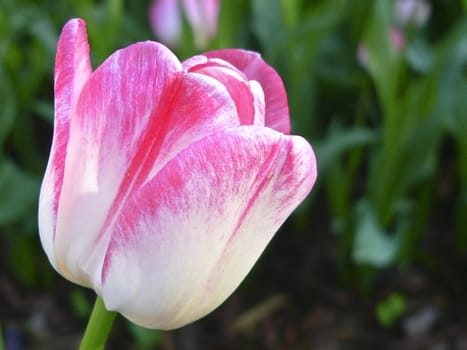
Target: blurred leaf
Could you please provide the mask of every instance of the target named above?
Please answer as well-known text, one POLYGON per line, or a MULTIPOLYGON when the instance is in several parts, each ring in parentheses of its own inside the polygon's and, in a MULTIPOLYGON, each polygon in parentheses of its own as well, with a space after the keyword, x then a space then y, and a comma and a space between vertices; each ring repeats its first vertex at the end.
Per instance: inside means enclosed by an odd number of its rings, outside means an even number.
POLYGON ((345 1, 341 0, 315 1, 303 11, 302 16, 295 26, 283 31, 281 35, 276 36, 265 48, 265 58, 278 68, 284 80, 287 89, 293 129, 306 137, 311 138, 316 131, 315 106, 316 83, 313 71, 321 69, 315 65, 324 42, 327 38, 333 39, 331 33, 343 19, 346 11, 345 1))
POLYGON ((80 17, 86 20, 89 40, 91 48, 91 55, 94 68, 99 65, 114 51, 120 46, 121 37, 127 31, 132 31, 131 26, 124 31, 122 27, 124 10, 123 0, 110 0, 95 2, 90 0, 71 1, 76 16, 80 17))
POLYGON ((37 200, 39 191, 39 180, 25 173, 11 162, 5 159, 0 165, 0 226, 8 224, 21 219, 25 216, 35 214, 35 208, 37 204, 37 200))
MULTIPOLYGON (((459 107, 465 100, 466 86, 462 79, 467 56, 467 19, 463 19, 453 27, 433 50, 433 57, 430 71, 424 76, 414 78, 406 81, 405 86, 396 87, 400 82, 394 83, 393 88, 379 94, 383 108, 383 123, 382 127, 383 137, 381 148, 375 148, 370 162, 369 195, 376 210, 380 225, 384 228, 391 224, 395 214, 395 204, 412 188, 427 177, 433 175, 437 163, 438 147, 442 134, 442 124, 463 115, 455 110, 465 110, 465 106, 459 107)), ((377 74, 373 73, 378 88, 389 89, 384 83, 391 85, 391 69, 380 67, 390 65, 390 61, 382 55, 373 56, 377 74)), ((392 75, 398 77, 398 69, 392 75)))
POLYGON ((234 1, 224 1, 221 3, 218 26, 218 32, 217 36, 213 42, 211 47, 212 49, 229 48, 239 46, 245 46, 245 38, 250 34, 246 32, 246 19, 248 7, 248 0, 236 0, 234 1))
POLYGON ((301 7, 301 0, 280 0, 281 10, 282 17, 286 27, 290 28, 294 26, 299 22, 301 7))
POLYGON ((398 227, 398 231, 391 233, 384 231, 379 224, 376 216, 369 204, 362 201, 357 208, 357 215, 359 215, 358 225, 356 229, 353 251, 352 255, 355 262, 359 264, 367 264, 375 267, 382 268, 391 264, 396 257, 398 252, 402 233, 401 226, 398 227))
POLYGON ((467 251, 467 178, 467 127, 463 137, 461 134, 457 141, 458 147, 458 156, 460 184, 460 190, 456 200, 455 219, 455 226, 457 234, 457 246, 460 252, 464 255, 467 251))
POLYGON ((283 27, 280 4, 279 0, 251 0, 252 14, 253 18, 252 23, 252 28, 262 45, 262 47, 267 48, 273 46, 283 35, 285 31, 283 27))
MULTIPOLYGON (((312 64, 317 57, 320 46, 323 41, 341 21, 345 14, 346 7, 344 0, 329 0, 316 2, 305 11, 304 11, 300 20, 295 26, 287 30, 283 30, 280 36, 272 37, 270 44, 267 48, 267 56, 274 60, 281 55, 287 56, 287 65, 292 71, 299 63, 299 68, 298 73, 309 75, 312 64)), ((280 17, 276 20, 281 22, 280 17)))
POLYGON ((407 303, 406 299, 402 294, 398 293, 391 293, 385 300, 378 303, 376 309, 377 318, 382 325, 386 327, 390 327, 403 315, 404 315, 407 310, 407 303))
POLYGON ((53 102, 51 101, 39 100, 41 101, 36 101, 33 106, 35 113, 44 120, 52 124, 54 119, 54 109, 53 102))
POLYGON ((70 299, 71 305, 74 312, 77 316, 84 319, 88 318, 92 311, 93 306, 83 291, 79 289, 75 289, 71 292, 70 299))
POLYGON ((467 214, 466 216, 467 210, 467 186, 463 186, 465 187, 462 194, 460 195, 456 204, 455 221, 455 226, 457 235, 456 238, 456 244, 458 249, 461 254, 465 254, 467 251, 467 214))
POLYGON ((317 156, 318 162, 318 166, 320 173, 324 173, 330 164, 331 163, 336 161, 345 153, 356 147, 367 145, 376 141, 377 139, 377 133, 373 130, 358 127, 348 128, 344 128, 335 124, 330 127, 329 134, 324 141, 318 142, 314 146, 317 156))
POLYGON ((32 35, 39 40, 39 41, 46 50, 50 54, 54 55, 56 47, 56 44, 58 40, 58 34, 56 30, 53 26, 49 19, 44 14, 42 16, 36 19, 33 23, 29 23, 28 27, 32 35))
MULTIPOLYGON (((351 197, 352 187, 355 180, 355 167, 348 164, 356 160, 360 164, 360 160, 356 159, 355 154, 350 153, 370 144, 377 140, 377 132, 373 130, 357 127, 346 128, 337 122, 333 122, 329 128, 328 134, 324 140, 314 144, 314 147, 318 161, 319 183, 324 182, 326 188, 328 199, 333 215, 331 226, 332 231, 341 234, 349 231, 348 223, 350 216, 349 209, 351 206, 351 197)), ((348 251, 349 241, 341 236, 339 243, 342 249, 348 251)))
POLYGON ((390 18, 392 2, 384 0, 375 0, 373 3, 373 10, 369 18, 363 41, 366 52, 367 59, 367 69, 371 74, 375 83, 381 103, 387 118, 393 117, 392 109, 393 110, 394 99, 396 95, 397 82, 399 78, 398 65, 398 61, 399 55, 391 39, 390 24, 390 18))
POLYGON ((130 332, 135 339, 137 345, 137 349, 146 350, 152 349, 160 343, 162 335, 162 332, 159 330, 155 330, 143 328, 138 326, 132 322, 128 321, 127 325, 130 332))
POLYGON ((422 73, 428 73, 432 66, 434 60, 432 49, 423 37, 417 37, 406 46, 404 53, 406 58, 411 67, 417 72, 422 73))
POLYGON ((38 265, 35 256, 38 251, 36 237, 29 235, 20 235, 19 231, 13 230, 14 234, 16 235, 16 239, 10 240, 9 249, 9 260, 16 277, 26 286, 31 287, 42 277, 38 276, 38 265))
MULTIPOLYGON (((0 148, 3 144, 5 139, 9 133, 13 123, 16 110, 14 90, 13 89, 8 78, 5 75, 1 74, 2 78, 2 82, 0 85, 0 111, 1 109, 0 118, 0 148)), ((0 73, 2 73, 2 69, 0 67, 0 73)))

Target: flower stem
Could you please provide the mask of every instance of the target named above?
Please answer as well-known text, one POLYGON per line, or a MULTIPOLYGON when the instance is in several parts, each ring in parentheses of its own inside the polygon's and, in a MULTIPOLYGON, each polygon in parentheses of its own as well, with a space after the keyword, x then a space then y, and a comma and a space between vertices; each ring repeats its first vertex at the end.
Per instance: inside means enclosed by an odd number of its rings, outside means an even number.
POLYGON ((83 337, 80 345, 79 350, 103 350, 105 346, 106 342, 116 316, 115 312, 108 311, 105 307, 102 298, 98 296, 95 302, 94 307, 89 320, 83 337))

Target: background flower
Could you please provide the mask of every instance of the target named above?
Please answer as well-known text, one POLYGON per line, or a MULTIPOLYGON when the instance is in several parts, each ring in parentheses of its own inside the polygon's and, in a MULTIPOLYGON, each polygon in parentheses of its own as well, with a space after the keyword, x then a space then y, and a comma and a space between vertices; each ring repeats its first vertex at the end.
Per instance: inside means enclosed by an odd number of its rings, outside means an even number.
POLYGON ((157 38, 171 47, 177 47, 181 45, 181 41, 183 34, 183 19, 185 17, 193 33, 195 44, 198 49, 206 48, 210 40, 216 36, 217 32, 218 20, 220 8, 220 0, 153 0, 150 6, 150 24, 157 38))

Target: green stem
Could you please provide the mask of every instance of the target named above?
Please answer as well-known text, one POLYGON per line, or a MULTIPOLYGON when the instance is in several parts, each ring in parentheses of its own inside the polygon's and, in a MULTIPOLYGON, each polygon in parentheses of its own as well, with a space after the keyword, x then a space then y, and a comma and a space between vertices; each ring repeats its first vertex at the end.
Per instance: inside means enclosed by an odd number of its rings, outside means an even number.
POLYGON ((117 313, 106 310, 102 299, 99 295, 96 299, 93 310, 80 345, 79 350, 104 350, 105 345, 117 313))

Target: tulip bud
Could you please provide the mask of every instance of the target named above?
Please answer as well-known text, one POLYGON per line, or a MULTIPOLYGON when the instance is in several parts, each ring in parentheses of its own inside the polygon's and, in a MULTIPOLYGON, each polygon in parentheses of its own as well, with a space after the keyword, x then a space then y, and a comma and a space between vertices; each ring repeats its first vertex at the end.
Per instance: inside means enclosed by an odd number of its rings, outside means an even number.
MULTIPOLYGON (((395 27, 391 27, 389 31, 390 42, 396 53, 400 53, 404 49, 405 43, 405 37, 402 31, 395 27)), ((357 53, 357 59, 360 64, 366 69, 368 65, 368 53, 367 48, 363 42, 358 44, 357 53)))
POLYGON ((117 311, 137 324, 148 328, 173 329, 194 321, 215 309, 236 289, 284 221, 309 193, 316 179, 316 162, 311 146, 301 137, 288 135, 290 124, 285 90, 278 74, 255 53, 238 49, 216 51, 193 57, 182 63, 164 45, 149 41, 137 43, 115 52, 94 71, 91 67, 85 21, 73 18, 65 25, 58 42, 55 70, 55 116, 53 141, 39 199, 39 230, 42 245, 53 267, 69 281, 94 289, 102 298, 108 309, 117 311))
POLYGON ((180 43, 182 32, 182 19, 179 11, 179 5, 177 0, 153 0, 150 6, 149 13, 149 22, 153 31, 157 38, 170 47, 177 47, 180 43))
POLYGON ((196 48, 201 49, 206 47, 211 39, 215 37, 217 33, 217 28, 220 6, 219 0, 184 0, 180 3, 176 0, 153 0, 150 6, 150 24, 155 35, 163 42, 172 47, 179 47, 182 34, 182 12, 186 18, 193 32, 196 48))
POLYGON ((417 27, 421 27, 425 25, 429 18, 431 10, 430 4, 424 0, 396 0, 394 6, 394 16, 397 23, 398 24, 403 27, 409 25, 414 25, 417 27))

